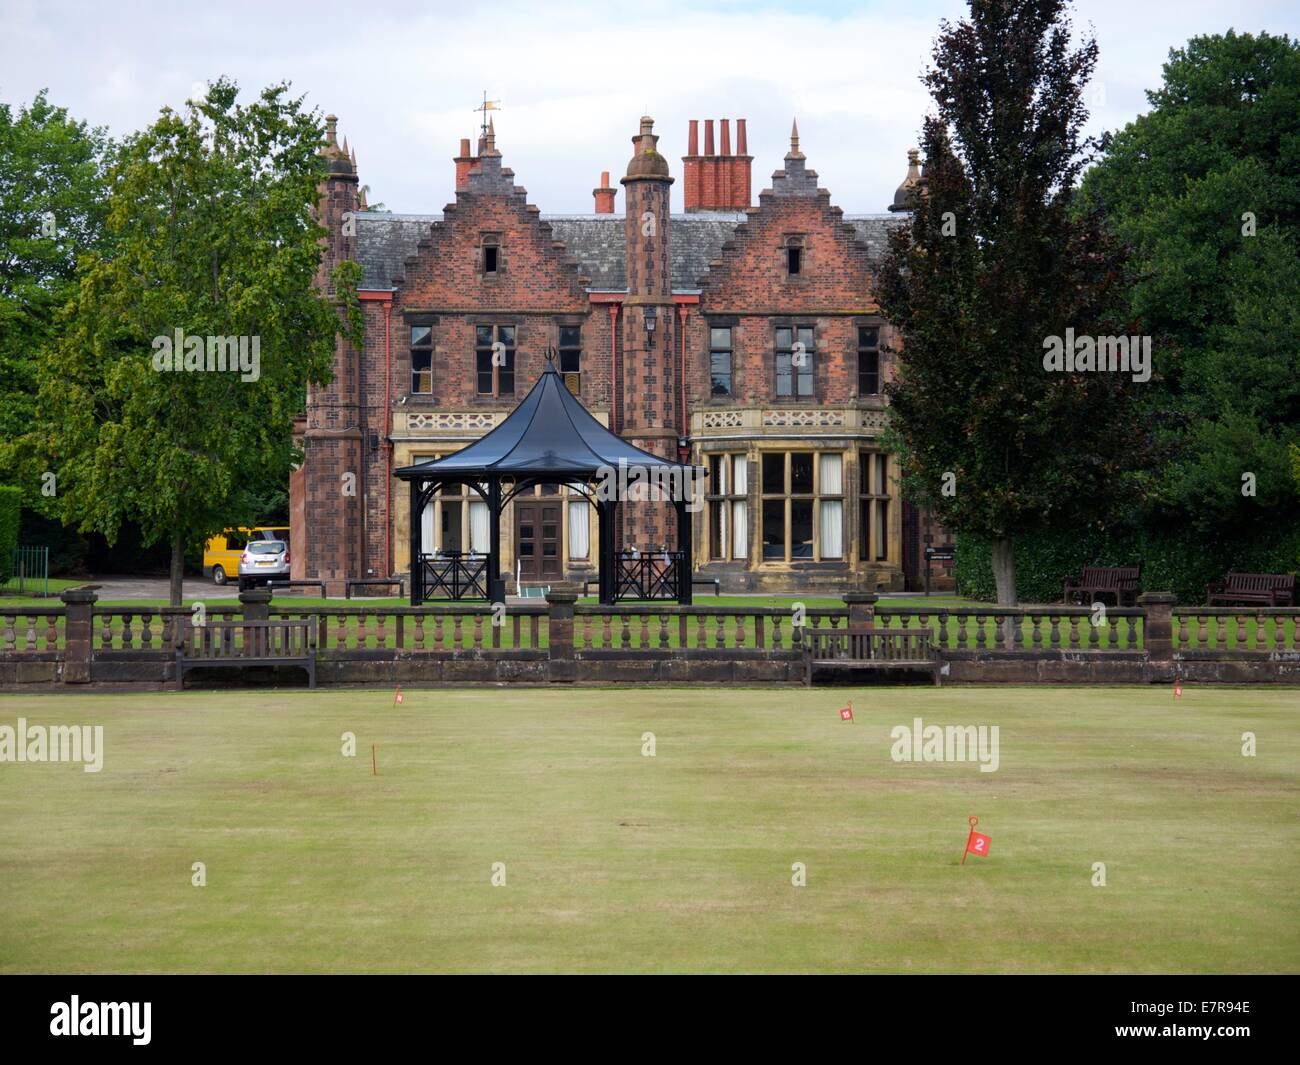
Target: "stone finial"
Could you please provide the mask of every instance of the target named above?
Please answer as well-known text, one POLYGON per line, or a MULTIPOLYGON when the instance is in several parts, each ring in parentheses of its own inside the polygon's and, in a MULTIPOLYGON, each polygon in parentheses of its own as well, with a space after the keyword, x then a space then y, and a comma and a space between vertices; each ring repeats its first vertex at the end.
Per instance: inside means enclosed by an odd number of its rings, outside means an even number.
POLYGON ((671 182, 667 160, 657 150, 658 136, 653 133, 654 120, 649 116, 642 116, 640 123, 640 133, 632 138, 635 148, 634 154, 628 165, 626 177, 620 180, 643 178, 654 178, 665 179, 671 182))
POLYGON ((787 159, 794 158, 802 159, 804 156, 799 147, 799 135, 797 125, 797 120, 792 120, 792 126, 790 150, 786 157, 787 159))
POLYGON ((321 153, 327 162, 328 170, 331 175, 356 175, 354 159, 350 156, 345 137, 344 146, 339 145, 337 137, 337 116, 331 114, 326 116, 326 143, 321 153))
POLYGON ((889 211, 894 213, 911 211, 915 208, 919 193, 919 188, 922 177, 920 169, 920 151, 914 148, 907 151, 908 165, 908 171, 903 181, 897 189, 892 204, 888 207, 889 211))

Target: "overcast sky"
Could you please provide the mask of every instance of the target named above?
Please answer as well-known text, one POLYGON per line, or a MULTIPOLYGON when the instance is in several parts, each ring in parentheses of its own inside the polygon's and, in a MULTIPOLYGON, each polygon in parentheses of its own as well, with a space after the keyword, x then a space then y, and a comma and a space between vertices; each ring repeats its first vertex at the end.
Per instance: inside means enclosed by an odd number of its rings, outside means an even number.
MULTIPOLYGON (((678 178, 690 119, 733 119, 747 118, 755 200, 786 153, 792 116, 798 116, 802 149, 837 204, 850 214, 883 211, 901 180, 928 101, 919 81, 940 19, 965 13, 961 0, 830 0, 802 3, 753 0, 668 0, 634 3, 537 0, 445 3, 272 2, 68 3, 57 0, 0 0, 0 100, 16 105, 48 86, 52 101, 118 136, 147 125, 165 103, 177 107, 209 79, 228 74, 247 92, 286 79, 324 113, 337 113, 374 201, 401 212, 438 212, 453 196, 453 164, 460 138, 474 136, 481 93, 503 102, 495 124, 504 161, 544 214, 589 213, 601 170, 623 174, 641 113, 650 113, 678 178)), ((1145 109, 1144 90, 1157 86, 1166 52, 1194 35, 1234 29, 1300 35, 1300 4, 1287 0, 1079 0, 1074 7, 1075 32, 1095 31, 1101 55, 1091 98, 1094 130, 1120 127, 1145 109)), ((680 179, 673 188, 674 210, 681 209, 680 179)))

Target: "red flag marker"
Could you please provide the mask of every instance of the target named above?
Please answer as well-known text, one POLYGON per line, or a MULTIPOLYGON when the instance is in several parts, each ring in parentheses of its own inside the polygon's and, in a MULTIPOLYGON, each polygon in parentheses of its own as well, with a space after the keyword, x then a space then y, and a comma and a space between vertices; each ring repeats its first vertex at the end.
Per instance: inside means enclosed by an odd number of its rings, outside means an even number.
POLYGON ((374 743, 372 743, 372 775, 377 775, 376 748, 374 743))
POLYGON ((1176 679, 1174 686, 1174 694, 1176 698, 1181 698, 1182 694, 1182 688, 1180 679, 1176 679))
POLYGON ((853 722, 854 719, 850 700, 848 705, 840 710, 840 716, 842 721, 853 722))
POLYGON ((402 704, 404 701, 404 697, 399 684, 396 688, 395 693, 394 705, 402 704))
POLYGON ((972 816, 969 820, 970 829, 966 846, 961 862, 964 866, 967 854, 974 854, 978 856, 988 856, 991 838, 974 830, 979 818, 972 816))

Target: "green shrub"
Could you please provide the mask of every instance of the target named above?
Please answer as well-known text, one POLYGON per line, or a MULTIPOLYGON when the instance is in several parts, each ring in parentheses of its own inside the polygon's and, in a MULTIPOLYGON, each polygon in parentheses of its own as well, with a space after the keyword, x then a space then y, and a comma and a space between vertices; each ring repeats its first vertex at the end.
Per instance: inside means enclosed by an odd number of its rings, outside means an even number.
MULTIPOLYGON (((1300 559, 1300 530, 1281 524, 1226 543, 1217 542, 1191 530, 1169 529, 1156 530, 1121 527, 1084 530, 1074 534, 1040 532, 1015 541, 1016 592, 1023 603, 1059 603, 1063 579, 1079 574, 1084 565, 1113 566, 1140 564, 1142 590, 1174 592, 1181 604, 1203 604, 1206 584, 1221 579, 1227 571, 1295 573, 1300 559)), ((958 537, 953 568, 961 594, 982 600, 997 600, 988 543, 971 537, 958 537)))
POLYGON ((18 545, 22 493, 20 489, 15 487, 0 486, 0 583, 8 581, 12 574, 14 550, 18 545))

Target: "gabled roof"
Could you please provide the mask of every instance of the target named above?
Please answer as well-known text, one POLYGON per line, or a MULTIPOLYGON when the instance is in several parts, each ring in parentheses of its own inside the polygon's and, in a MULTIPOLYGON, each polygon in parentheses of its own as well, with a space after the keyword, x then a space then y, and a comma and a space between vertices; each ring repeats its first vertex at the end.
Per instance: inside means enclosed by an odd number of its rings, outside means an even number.
MULTIPOLYGON (((550 224, 554 238, 564 243, 567 254, 577 261, 592 290, 619 291, 626 289, 626 251, 625 220, 622 215, 542 215, 540 220, 550 224)), ((406 257, 415 254, 418 242, 428 236, 430 224, 443 219, 441 214, 422 215, 356 212, 356 257, 363 270, 362 289, 389 290, 403 280, 406 257)), ((697 290, 713 262, 747 216, 744 212, 709 211, 675 215, 671 217, 671 281, 674 292, 697 290)), ((884 254, 889 230, 907 222, 905 217, 880 213, 876 215, 845 215, 843 221, 853 226, 875 262, 884 254)))
POLYGON ((646 468, 679 468, 683 465, 638 449, 599 423, 564 384, 549 357, 543 372, 528 394, 500 425, 453 455, 394 470, 395 476, 405 480, 434 480, 444 476, 473 482, 486 476, 589 478, 608 468, 617 471, 621 466, 646 468))

